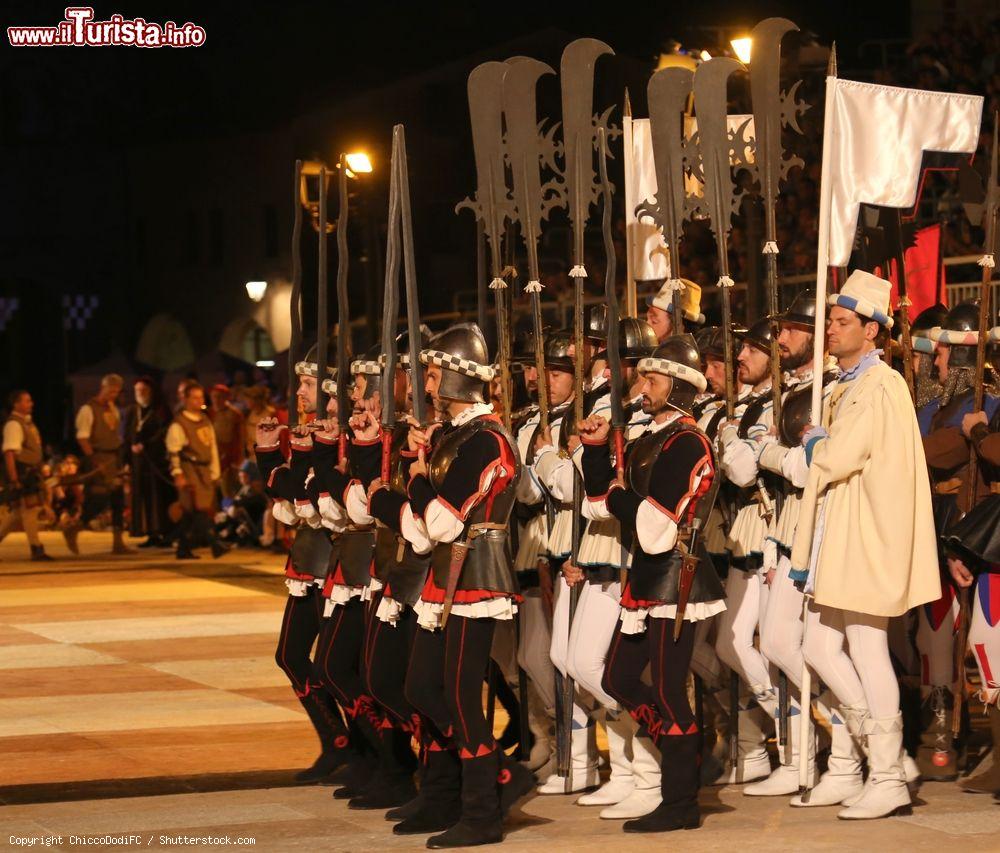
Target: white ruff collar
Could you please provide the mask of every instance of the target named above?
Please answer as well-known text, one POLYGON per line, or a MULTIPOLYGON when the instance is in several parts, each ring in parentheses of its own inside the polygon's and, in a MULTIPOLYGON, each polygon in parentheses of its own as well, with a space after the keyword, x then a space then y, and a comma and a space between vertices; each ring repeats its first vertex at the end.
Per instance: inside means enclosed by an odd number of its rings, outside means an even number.
POLYGON ((493 414, 494 410, 492 404, 484 403, 475 403, 469 408, 464 410, 455 417, 451 419, 451 425, 455 427, 460 426, 478 417, 485 415, 493 414))

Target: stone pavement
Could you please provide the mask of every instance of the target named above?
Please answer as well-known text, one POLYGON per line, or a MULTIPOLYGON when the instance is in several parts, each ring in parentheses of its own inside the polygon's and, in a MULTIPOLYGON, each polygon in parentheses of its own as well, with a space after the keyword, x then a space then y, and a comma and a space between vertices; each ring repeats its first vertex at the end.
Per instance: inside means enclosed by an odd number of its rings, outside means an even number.
MULTIPOLYGON (((47 565, 25 562, 26 541, 19 533, 0 544, 0 849, 18 849, 18 839, 64 836, 61 847, 70 848, 70 834, 89 839, 112 836, 86 849, 121 849, 121 836, 135 835, 142 847, 169 847, 177 836, 251 838, 260 850, 322 850, 422 849, 423 839, 393 837, 380 813, 356 812, 330 797, 330 788, 291 786, 291 772, 311 762, 317 748, 303 713, 272 658, 284 597, 281 557, 250 551, 182 564, 163 551, 110 558, 110 536, 85 533, 81 538, 82 556, 70 557, 57 536, 46 535, 46 548, 61 560, 47 565)), ((1000 850, 1000 808, 991 798, 963 794, 953 784, 925 784, 912 817, 852 824, 837 821, 833 810, 794 810, 778 799, 744 798, 737 788, 705 789, 700 796, 706 817, 702 830, 659 837, 625 836, 617 822, 600 821, 593 810, 574 806, 571 797, 534 798, 512 818, 505 850, 663 849, 693 850, 733 849, 763 842, 767 850, 939 850, 960 844, 963 849, 1000 850)))

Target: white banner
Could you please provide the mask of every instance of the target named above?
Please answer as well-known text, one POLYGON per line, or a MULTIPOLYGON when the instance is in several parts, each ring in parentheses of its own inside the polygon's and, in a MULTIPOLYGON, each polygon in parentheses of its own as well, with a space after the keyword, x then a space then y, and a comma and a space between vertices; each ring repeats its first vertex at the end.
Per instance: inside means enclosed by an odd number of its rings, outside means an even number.
POLYGON ((885 86, 838 79, 827 79, 835 86, 825 120, 830 126, 824 134, 824 160, 828 160, 831 192, 828 264, 842 267, 848 264, 854 240, 860 203, 897 208, 910 208, 916 203, 923 151, 973 154, 977 149, 984 98, 980 96, 936 92, 885 86))

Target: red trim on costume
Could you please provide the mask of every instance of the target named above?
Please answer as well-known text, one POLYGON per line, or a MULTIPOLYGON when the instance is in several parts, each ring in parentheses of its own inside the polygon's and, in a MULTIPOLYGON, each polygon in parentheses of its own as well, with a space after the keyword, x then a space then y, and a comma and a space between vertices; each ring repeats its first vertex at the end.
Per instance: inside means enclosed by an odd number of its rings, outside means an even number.
POLYGON ((315 580, 314 576, 310 574, 304 574, 297 571, 294 567, 290 555, 286 559, 285 573, 284 573, 286 577, 296 580, 310 582, 315 580))
POLYGON ((666 602, 660 601, 654 601, 634 598, 631 592, 631 585, 627 580, 621 594, 621 605, 624 609, 635 610, 641 608, 647 609, 666 604, 666 602))
POLYGON ((338 438, 326 438, 319 433, 314 433, 313 437, 316 442, 327 445, 333 445, 338 444, 338 438))
POLYGON ((980 664, 987 688, 995 688, 996 686, 989 664, 988 658, 984 644, 979 643, 974 646, 975 652, 980 664))
POLYGON ((360 440, 356 438, 352 438, 352 445, 360 447, 370 446, 381 443, 382 433, 381 426, 375 439, 368 441, 360 440))
MULTIPOLYGON (((522 601, 522 596, 492 590, 475 589, 471 590, 456 590, 453 604, 473 604, 492 599, 509 597, 516 601, 522 601)), ((434 583, 433 573, 429 573, 420 597, 425 602, 436 604, 444 604, 446 590, 434 583)))

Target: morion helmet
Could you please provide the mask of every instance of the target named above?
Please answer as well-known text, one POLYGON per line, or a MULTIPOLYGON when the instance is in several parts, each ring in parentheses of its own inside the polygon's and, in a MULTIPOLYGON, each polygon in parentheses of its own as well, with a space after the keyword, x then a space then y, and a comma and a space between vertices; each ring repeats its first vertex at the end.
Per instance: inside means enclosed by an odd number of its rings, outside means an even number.
POLYGON ((949 345, 951 349, 947 365, 954 368, 975 367, 979 331, 979 307, 976 302, 968 301, 957 305, 948 312, 943 324, 930 329, 927 335, 932 341, 949 345))
POLYGON ((656 372, 669 376, 673 379, 672 388, 665 405, 690 415, 692 411, 695 397, 706 390, 707 382, 701 370, 699 353, 692 334, 669 336, 651 355, 638 361, 638 370, 642 373, 656 372))
MULTIPOLYGON (((295 364, 295 370, 296 375, 317 377, 319 373, 318 366, 317 346, 314 344, 308 351, 303 359, 295 364)), ((335 368, 327 363, 326 368, 327 376, 332 378, 335 374, 335 368)), ((328 353, 332 350, 328 349, 328 353)))
POLYGON ((442 371, 438 394, 441 398, 464 402, 486 402, 487 397, 485 385, 495 377, 495 370, 491 363, 484 335, 476 323, 459 323, 432 338, 420 355, 421 362, 426 365, 432 364, 441 367, 442 371))

